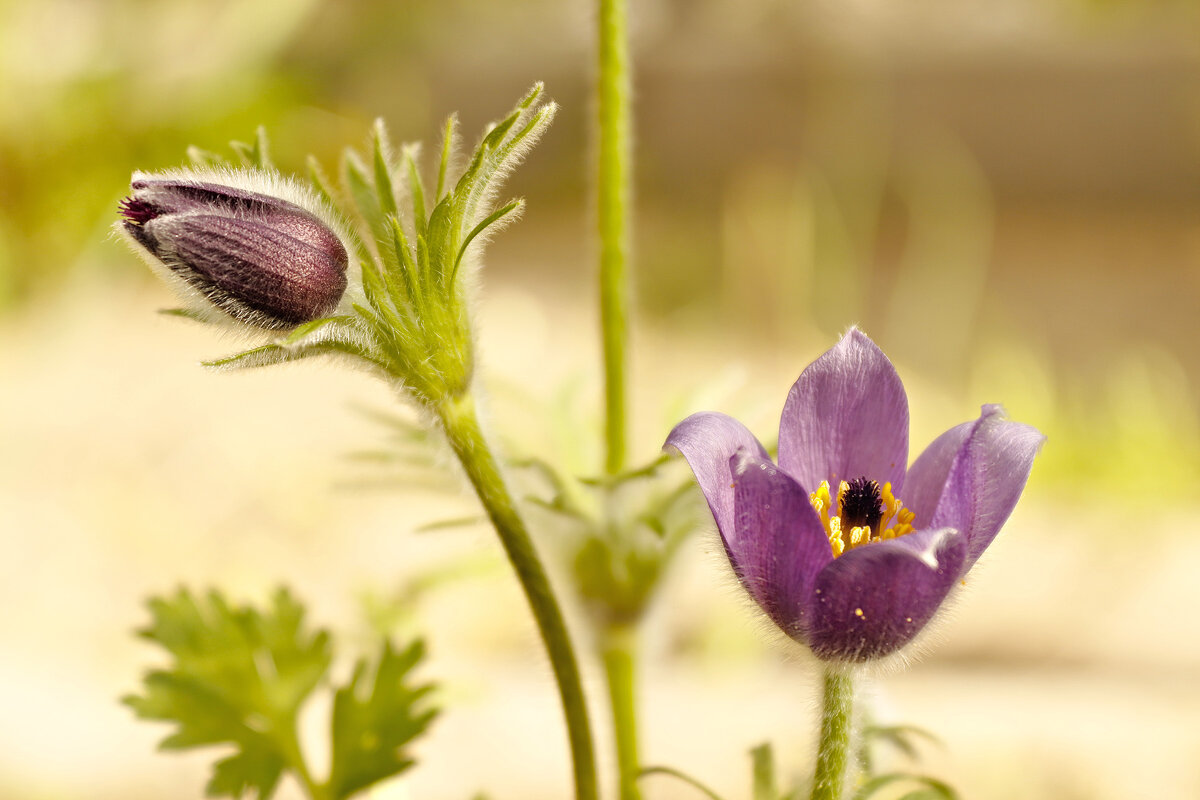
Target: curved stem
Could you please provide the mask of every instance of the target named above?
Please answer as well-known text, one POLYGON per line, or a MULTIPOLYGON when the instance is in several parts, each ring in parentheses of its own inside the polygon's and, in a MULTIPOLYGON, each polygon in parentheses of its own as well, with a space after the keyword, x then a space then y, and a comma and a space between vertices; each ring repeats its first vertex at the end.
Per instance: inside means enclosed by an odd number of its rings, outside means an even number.
POLYGON ((824 673, 823 709, 815 775, 811 796, 812 800, 840 800, 845 785, 852 738, 853 681, 850 673, 826 665, 824 673))
POLYGON ((605 375, 606 443, 606 468, 609 474, 618 474, 626 461, 627 409, 628 293, 626 269, 628 250, 628 210, 631 168, 630 80, 625 0, 599 0, 598 19, 599 53, 598 100, 598 230, 600 241, 600 305, 605 375))
POLYGON ((642 770, 640 774, 646 776, 658 774, 667 775, 674 777, 693 787, 711 800, 724 800, 720 796, 704 784, 679 770, 673 768, 662 766, 653 766, 642 770))
POLYGON ((566 720, 573 763, 576 800, 596 800, 598 794, 593 739, 577 661, 565 622, 547 576, 523 521, 517 512, 495 459, 480 428, 473 397, 469 393, 439 402, 434 409, 450 443, 496 530, 530 604, 555 675, 566 720))
POLYGON ((331 796, 328 784, 317 782, 309 769, 300 746, 296 728, 297 720, 293 717, 276 724, 281 731, 280 744, 284 751, 284 755, 289 762, 308 796, 309 800, 328 800, 331 796))
POLYGON ((613 624, 606 627, 601 634, 600 647, 607 680, 613 726, 618 772, 620 800, 642 800, 637 780, 640 774, 635 689, 636 681, 637 633, 636 625, 613 624))

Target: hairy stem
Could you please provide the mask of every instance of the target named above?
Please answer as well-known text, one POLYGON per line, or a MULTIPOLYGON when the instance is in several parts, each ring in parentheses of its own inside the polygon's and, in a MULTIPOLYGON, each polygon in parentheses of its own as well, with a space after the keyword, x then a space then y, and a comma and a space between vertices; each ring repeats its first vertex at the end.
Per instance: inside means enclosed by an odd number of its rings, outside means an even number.
POLYGON ((850 673, 827 666, 824 672, 822 720, 816 767, 811 798, 815 800, 841 800, 845 784, 852 739, 853 681, 850 673))
POLYGON ((530 604, 554 672, 565 714, 572 757, 576 800, 596 800, 598 796, 593 738, 576 657, 563 616, 544 569, 523 521, 517 512, 496 461, 481 430, 473 397, 469 393, 440 401, 435 409, 452 449, 465 470, 499 537, 530 604))
POLYGON ((626 7, 627 0, 599 0, 598 18, 599 54, 598 94, 598 230, 600 242, 600 305, 605 379, 606 469, 609 474, 620 473, 626 462, 627 426, 628 283, 627 277, 629 204, 631 179, 630 83, 626 7))
POLYGON ((620 800, 642 800, 637 781, 640 773, 635 687, 636 683, 637 635, 636 625, 611 624, 602 631, 600 646, 607 680, 617 762, 620 800))

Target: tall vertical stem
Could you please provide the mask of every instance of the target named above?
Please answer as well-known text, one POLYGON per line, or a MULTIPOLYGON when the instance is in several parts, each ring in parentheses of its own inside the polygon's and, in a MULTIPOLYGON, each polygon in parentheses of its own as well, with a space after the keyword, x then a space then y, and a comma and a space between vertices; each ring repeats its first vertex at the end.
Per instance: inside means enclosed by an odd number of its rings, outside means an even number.
POLYGON ((827 666, 824 672, 822 720, 815 775, 811 796, 812 800, 841 800, 846 780, 846 772, 849 761, 852 737, 853 699, 853 681, 851 673, 827 666))
POLYGON ((635 688, 636 682, 637 626, 633 624, 614 623, 607 626, 601 634, 600 646, 607 680, 614 733, 619 786, 618 793, 620 800, 640 800, 641 796, 637 781, 640 770, 635 688))
POLYGON ((442 400, 435 409, 450 444, 467 475, 499 536, 531 607, 552 666, 565 714, 572 757, 576 800, 597 800, 598 794, 593 738, 576 657, 563 616, 544 569, 523 521, 517 512, 499 468, 480 427, 473 397, 469 393, 442 400))
MULTIPOLYGON (((631 84, 626 0, 598 0, 598 132, 597 205, 600 248, 599 283, 605 390, 605 471, 612 476, 621 472, 626 465, 627 448, 629 292, 628 279, 630 202, 631 198, 631 84)), ((636 624, 604 626, 599 632, 610 701, 621 800, 641 800, 637 784, 639 765, 635 685, 636 624)), ((615 512, 609 495, 605 510, 610 526, 615 512)))
POLYGON ((598 97, 598 230, 600 242, 600 303, 605 379, 606 469, 609 474, 619 473, 625 465, 627 441, 627 369, 629 292, 627 274, 629 239, 628 225, 631 178, 631 123, 630 102, 631 86, 629 64, 626 0, 599 0, 598 20, 599 52, 598 97))

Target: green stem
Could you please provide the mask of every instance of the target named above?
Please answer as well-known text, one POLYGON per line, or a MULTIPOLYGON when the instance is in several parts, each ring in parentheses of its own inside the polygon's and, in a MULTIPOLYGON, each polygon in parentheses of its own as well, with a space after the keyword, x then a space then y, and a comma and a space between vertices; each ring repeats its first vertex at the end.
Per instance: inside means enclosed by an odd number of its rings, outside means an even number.
POLYGON ((285 757, 291 765, 310 800, 328 800, 331 796, 328 785, 316 781, 309 769, 300 746, 298 736, 296 732, 297 722, 294 717, 276 724, 281 733, 279 742, 283 749, 285 757))
POLYGON ((824 674, 823 707, 820 738, 811 800, 840 800, 846 780, 846 773, 851 748, 853 701, 853 681, 851 673, 826 665, 824 674))
POLYGON ((447 398, 436 406, 435 410, 450 443, 496 530, 530 604, 554 672, 565 714, 573 763, 576 800, 597 800, 598 794, 593 739, 577 661, 565 622, 547 576, 523 521, 519 515, 480 427, 473 397, 468 393, 455 398, 447 398))
POLYGON ((640 774, 635 690, 637 647, 637 625, 612 624, 603 631, 600 645, 607 681, 613 726, 618 773, 620 800, 642 800, 637 781, 640 774))
POLYGON ((631 180, 630 152, 631 148, 630 78, 626 13, 626 0, 599 0, 598 21, 599 47, 598 104, 598 230, 600 242, 600 306, 605 376, 606 442, 606 468, 609 474, 618 474, 623 468, 626 460, 627 414, 628 287, 626 268, 628 257, 628 210, 631 180))

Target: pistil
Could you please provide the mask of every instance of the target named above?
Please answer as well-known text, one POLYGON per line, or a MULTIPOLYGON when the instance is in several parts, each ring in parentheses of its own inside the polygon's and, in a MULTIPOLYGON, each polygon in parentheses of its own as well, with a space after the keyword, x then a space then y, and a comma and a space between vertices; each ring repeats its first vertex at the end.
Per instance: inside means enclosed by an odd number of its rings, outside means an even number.
POLYGON ((874 535, 878 535, 878 529, 883 513, 882 499, 879 484, 864 477, 859 477, 840 487, 839 494, 839 514, 844 525, 851 527, 867 527, 874 535))

